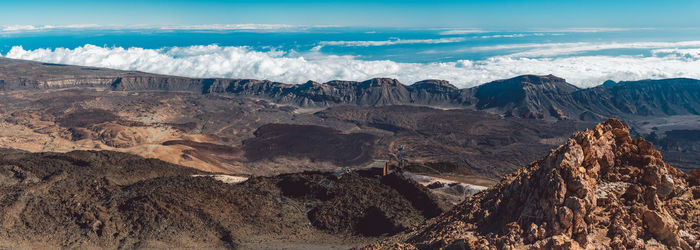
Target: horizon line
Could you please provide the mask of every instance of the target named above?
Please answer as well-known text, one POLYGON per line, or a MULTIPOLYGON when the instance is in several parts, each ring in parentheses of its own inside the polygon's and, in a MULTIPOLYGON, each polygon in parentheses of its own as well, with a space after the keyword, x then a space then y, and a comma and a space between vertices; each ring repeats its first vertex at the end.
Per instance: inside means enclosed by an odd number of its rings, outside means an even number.
POLYGON ((695 27, 691 26, 681 27, 650 27, 590 26, 541 27, 516 28, 498 27, 491 27, 439 26, 381 26, 320 24, 316 25, 270 23, 221 23, 199 24, 178 24, 166 25, 144 24, 101 24, 88 23, 84 24, 22 24, 0 25, 0 33, 32 33, 52 31, 107 30, 152 30, 175 31, 290 31, 314 29, 349 28, 366 29, 430 30, 443 31, 441 35, 459 35, 475 33, 508 32, 557 32, 580 33, 607 32, 619 32, 641 30, 657 30, 661 29, 688 30, 700 29, 700 26, 695 27))

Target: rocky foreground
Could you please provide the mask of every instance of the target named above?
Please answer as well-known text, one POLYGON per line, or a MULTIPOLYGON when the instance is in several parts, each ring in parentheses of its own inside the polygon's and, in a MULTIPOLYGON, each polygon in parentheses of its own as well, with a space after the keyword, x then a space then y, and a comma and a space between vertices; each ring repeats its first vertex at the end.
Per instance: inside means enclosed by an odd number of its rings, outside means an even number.
POLYGON ((160 161, 112 151, 75 151, 67 153, 34 153, 0 149, 0 248, 22 249, 83 248, 91 249, 140 248, 246 249, 311 248, 349 248, 368 244, 388 235, 415 228, 427 218, 436 217, 447 209, 424 187, 397 174, 388 175, 381 178, 352 173, 336 181, 329 173, 311 172, 279 175, 272 177, 253 177, 241 183, 230 183, 220 179, 218 175, 160 161))
POLYGON ((419 230, 369 247, 373 248, 466 249, 543 249, 560 248, 569 249, 590 248, 637 249, 641 248, 700 249, 700 189, 697 171, 688 175, 664 162, 661 153, 655 149, 651 143, 639 138, 631 138, 625 124, 614 118, 596 125, 594 129, 574 134, 566 143, 528 166, 506 177, 497 185, 468 199, 448 212, 433 220, 419 230))

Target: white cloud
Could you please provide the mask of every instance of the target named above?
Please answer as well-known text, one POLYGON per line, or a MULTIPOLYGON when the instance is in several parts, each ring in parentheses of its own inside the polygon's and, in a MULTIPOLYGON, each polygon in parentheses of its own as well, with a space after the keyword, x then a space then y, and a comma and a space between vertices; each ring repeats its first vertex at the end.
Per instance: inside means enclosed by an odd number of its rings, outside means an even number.
POLYGON ((685 77, 700 78, 700 58, 695 51, 657 51, 657 56, 578 56, 559 58, 536 58, 505 56, 494 57, 478 61, 461 60, 456 62, 434 63, 402 63, 386 60, 373 61, 361 60, 351 56, 340 56, 328 55, 317 52, 301 54, 291 51, 270 50, 266 51, 255 51, 248 47, 219 46, 215 45, 165 48, 161 49, 126 48, 117 47, 109 48, 86 45, 72 49, 46 49, 26 50, 19 46, 14 47, 4 56, 12 58, 58 63, 114 68, 125 70, 136 70, 164 74, 197 77, 255 78, 291 83, 301 83, 310 79, 322 82, 339 79, 360 81, 375 77, 389 77, 398 79, 407 84, 424 79, 445 79, 460 87, 468 87, 494 80, 525 74, 553 74, 565 78, 570 82, 582 87, 594 86, 608 79, 618 80, 635 80, 653 78, 685 77), (689 57, 682 53, 690 53, 697 56, 689 57))
POLYGON ((672 48, 695 47, 700 47, 700 41, 684 41, 680 42, 641 42, 619 43, 590 43, 586 42, 566 43, 530 43, 486 46, 472 47, 459 50, 459 52, 495 51, 508 50, 512 50, 527 49, 524 51, 510 54, 511 57, 550 57, 575 54, 585 52, 597 51, 615 49, 651 49, 672 48))
POLYGON ((317 50, 324 46, 333 46, 356 47, 386 46, 404 44, 430 44, 453 43, 465 41, 465 38, 459 37, 454 38, 427 39, 397 39, 378 41, 323 41, 319 42, 319 46, 315 47, 314 50, 317 50))
POLYGON ((268 30, 281 31, 285 31, 306 30, 312 28, 325 28, 342 27, 333 25, 311 25, 313 26, 303 25, 273 24, 214 24, 192 25, 169 25, 165 26, 147 25, 109 25, 87 24, 75 24, 71 25, 12 25, 0 26, 0 33, 36 32, 67 29, 80 30, 84 29, 105 30, 142 30, 146 29, 151 30, 205 30, 228 31, 240 30, 243 31, 250 31, 259 30, 264 31, 268 30))
POLYGON ((47 25, 41 26, 41 29, 79 29, 96 28, 105 27, 109 27, 111 26, 106 26, 94 24, 73 24, 71 25, 47 25))
POLYGON ((528 35, 524 34, 506 34, 504 35, 495 35, 485 36, 481 36, 481 38, 509 38, 524 37, 528 35))
POLYGON ((656 49, 651 51, 653 55, 658 56, 674 55, 691 59, 700 59, 700 48, 681 49, 675 48, 673 49, 656 49))
MULTIPOLYGON (((629 28, 607 27, 585 27, 581 28, 568 28, 546 29, 528 29, 527 31, 535 32, 558 33, 556 32, 565 33, 588 33, 611 32, 621 32, 625 31, 646 30, 653 30, 653 28, 629 28)), ((444 30, 439 32, 440 35, 462 35, 479 33, 483 33, 490 32, 485 30, 472 28, 465 28, 463 29, 439 29, 444 30)), ((511 30, 502 30, 505 31, 513 31, 511 30)), ((556 35, 562 35, 560 34, 553 34, 556 35)))
POLYGON ((169 26, 161 27, 161 29, 186 30, 237 30, 260 29, 279 29, 290 28, 295 27, 291 25, 275 24, 213 24, 211 25, 189 25, 169 26))
POLYGON ((652 28, 627 28, 607 27, 590 27, 586 28, 574 28, 552 29, 540 29, 535 31, 546 32, 560 32, 581 33, 587 33, 610 32, 620 32, 624 31, 645 30, 652 30, 652 28))
POLYGON ((0 30, 5 31, 24 31, 35 30, 39 29, 35 26, 31 25, 9 25, 5 26, 2 26, 2 28, 0 30))
POLYGON ((545 48, 554 47, 560 47, 567 46, 572 47, 576 46, 585 45, 589 43, 584 43, 533 43, 511 44, 494 45, 486 46, 478 46, 461 49, 456 52, 468 52, 491 51, 512 50, 519 49, 545 48))
POLYGON ((479 29, 450 29, 452 30, 447 30, 439 32, 440 35, 461 35, 478 33, 482 33, 486 32, 486 31, 479 29))
POLYGON ((131 25, 127 26, 117 25, 109 25, 87 24, 72 24, 70 25, 10 25, 0 26, 0 33, 10 33, 33 32, 38 32, 56 30, 72 30, 95 29, 141 29, 146 28, 151 26, 137 25, 131 25))
POLYGON ((547 35, 556 36, 563 35, 554 33, 550 34, 538 33, 518 33, 516 34, 503 34, 493 35, 481 36, 479 37, 483 39, 496 38, 515 38, 531 36, 543 36, 547 35))
POLYGON ((159 29, 168 30, 277 30, 284 29, 307 28, 317 28, 338 27, 336 26, 304 26, 284 24, 208 24, 204 25, 181 25, 165 26, 159 27, 159 29))

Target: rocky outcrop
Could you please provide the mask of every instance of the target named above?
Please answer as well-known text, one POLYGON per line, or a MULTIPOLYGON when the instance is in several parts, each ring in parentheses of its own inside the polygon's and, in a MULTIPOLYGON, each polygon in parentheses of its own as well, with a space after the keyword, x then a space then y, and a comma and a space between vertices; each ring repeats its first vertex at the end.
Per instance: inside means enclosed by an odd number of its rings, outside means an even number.
MULTIPOLYGON (((690 183, 687 175, 662 161, 662 156, 650 143, 640 138, 631 139, 625 124, 614 118, 597 125, 592 129, 574 134, 567 142, 539 160, 505 178, 497 185, 470 198, 403 241, 413 247, 430 249, 441 248, 501 249, 518 248, 544 249, 557 248, 575 249, 608 245, 614 249, 642 248, 652 246, 679 249, 700 249, 700 200, 696 193, 700 187, 690 183)), ((375 247, 391 246, 396 243, 386 243, 375 247)))

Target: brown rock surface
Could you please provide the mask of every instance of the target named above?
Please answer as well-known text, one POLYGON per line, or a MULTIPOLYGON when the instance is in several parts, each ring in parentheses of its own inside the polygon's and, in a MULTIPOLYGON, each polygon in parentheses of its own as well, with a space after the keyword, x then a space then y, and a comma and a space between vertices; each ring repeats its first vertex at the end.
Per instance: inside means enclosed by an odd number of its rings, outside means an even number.
MULTIPOLYGON (((241 183, 231 184, 220 181, 217 175, 165 162, 112 151, 75 151, 67 153, 33 153, 0 148, 0 248, 38 249, 71 248, 91 249, 140 248, 155 248, 220 249, 224 248, 263 249, 347 248, 361 246, 404 230, 415 228, 427 218, 434 217, 446 211, 427 189, 399 175, 391 175, 381 178, 351 173, 338 180, 330 178, 331 173, 307 172, 265 177, 252 177, 241 183)), ((200 147, 213 147, 212 145, 191 144, 200 147)))
MULTIPOLYGON (((700 249, 700 201, 697 195, 697 182, 691 182, 688 175, 664 162, 660 153, 648 142, 640 138, 631 138, 625 124, 614 118, 597 125, 591 130, 576 133, 566 143, 528 166, 506 177, 497 185, 470 198, 417 231, 394 239, 422 249, 449 248, 506 249, 510 248, 561 249, 595 248, 601 246, 608 246, 614 249, 657 247, 676 249, 700 249)), ((379 244, 374 247, 388 247, 379 244)))

